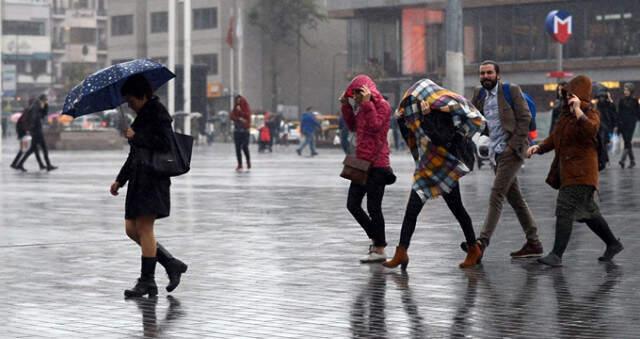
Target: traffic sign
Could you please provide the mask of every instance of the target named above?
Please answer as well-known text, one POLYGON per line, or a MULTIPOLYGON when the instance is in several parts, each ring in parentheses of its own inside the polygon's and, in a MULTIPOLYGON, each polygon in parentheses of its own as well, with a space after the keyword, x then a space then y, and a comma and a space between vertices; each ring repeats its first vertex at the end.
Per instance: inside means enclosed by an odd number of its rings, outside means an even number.
POLYGON ((546 22, 545 26, 547 31, 553 39, 561 44, 565 44, 568 41, 572 34, 572 17, 570 13, 566 11, 560 10, 554 10, 547 15, 546 22))

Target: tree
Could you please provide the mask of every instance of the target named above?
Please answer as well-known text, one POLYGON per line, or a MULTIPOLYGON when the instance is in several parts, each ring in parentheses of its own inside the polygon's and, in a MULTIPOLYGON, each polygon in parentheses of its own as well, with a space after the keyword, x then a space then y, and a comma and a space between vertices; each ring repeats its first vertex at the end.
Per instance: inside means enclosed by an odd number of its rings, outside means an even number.
POLYGON ((88 64, 82 63, 71 63, 63 65, 63 77, 64 87, 66 92, 68 92, 74 87, 82 82, 87 76, 93 72, 93 69, 88 64))
POLYGON ((278 101, 278 82, 279 72, 277 62, 277 48, 283 45, 296 48, 298 73, 298 106, 301 110, 301 59, 302 43, 308 46, 313 47, 304 33, 304 29, 316 30, 318 23, 327 20, 326 15, 320 12, 315 0, 263 0, 253 7, 248 14, 250 24, 258 27, 269 40, 271 44, 269 54, 271 69, 272 110, 276 112, 278 101))

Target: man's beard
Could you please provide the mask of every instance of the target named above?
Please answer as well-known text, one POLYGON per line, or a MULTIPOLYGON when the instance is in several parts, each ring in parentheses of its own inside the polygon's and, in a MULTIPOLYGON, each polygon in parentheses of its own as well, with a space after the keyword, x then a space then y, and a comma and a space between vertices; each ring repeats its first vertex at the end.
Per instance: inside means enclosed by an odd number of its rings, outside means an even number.
POLYGON ((481 80, 481 86, 487 90, 492 90, 497 84, 497 78, 496 80, 484 79, 485 80, 481 80))

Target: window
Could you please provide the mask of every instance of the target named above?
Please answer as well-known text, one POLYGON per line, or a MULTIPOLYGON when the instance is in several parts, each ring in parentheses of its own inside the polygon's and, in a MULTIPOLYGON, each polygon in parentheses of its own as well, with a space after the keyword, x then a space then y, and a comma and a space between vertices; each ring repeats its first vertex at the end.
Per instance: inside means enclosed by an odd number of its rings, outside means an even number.
POLYGON ((2 30, 3 28, 3 35, 23 35, 38 36, 42 36, 46 35, 45 24, 44 22, 25 21, 9 20, 4 20, 2 30))
POLYGON ((166 12, 155 12, 151 13, 151 33, 160 33, 167 32, 168 30, 168 13, 166 12))
POLYGON ((75 9, 85 9, 89 8, 89 1, 87 0, 76 0, 75 2, 74 0, 74 5, 73 5, 75 9))
POLYGON ((209 8, 205 8, 193 9, 193 30, 213 29, 217 28, 217 8, 213 7, 209 8))
POLYGON ((92 28, 71 28, 70 33, 70 43, 73 44, 92 44, 92 45, 96 43, 96 30, 92 28))
POLYGON ((193 58, 193 63, 196 64, 202 64, 206 65, 208 69, 207 74, 210 75, 218 75, 218 55, 216 54, 202 54, 200 55, 194 55, 193 58))
POLYGON ((122 15, 118 16, 113 16, 111 19, 111 36, 117 36, 128 35, 133 34, 133 15, 122 15))

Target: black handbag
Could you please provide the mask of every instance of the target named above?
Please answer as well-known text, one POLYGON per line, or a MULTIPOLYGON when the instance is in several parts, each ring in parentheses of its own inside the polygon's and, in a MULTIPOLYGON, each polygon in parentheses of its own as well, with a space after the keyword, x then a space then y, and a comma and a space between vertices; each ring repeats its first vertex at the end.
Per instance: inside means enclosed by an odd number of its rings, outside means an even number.
POLYGON ((183 134, 172 132, 169 150, 164 152, 153 151, 145 148, 141 148, 143 165, 150 169, 155 175, 159 176, 170 177, 179 176, 189 172, 193 145, 193 137, 183 134))

